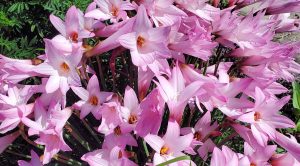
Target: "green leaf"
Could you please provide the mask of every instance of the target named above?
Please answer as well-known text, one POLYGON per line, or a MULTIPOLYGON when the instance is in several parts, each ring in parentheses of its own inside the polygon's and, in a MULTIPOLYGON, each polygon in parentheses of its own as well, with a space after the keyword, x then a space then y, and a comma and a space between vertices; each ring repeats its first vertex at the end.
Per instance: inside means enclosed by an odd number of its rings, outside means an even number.
POLYGON ((159 166, 165 166, 179 161, 186 160, 191 160, 189 156, 181 156, 176 158, 175 158, 167 161, 163 163, 156 165, 159 166))
POLYGON ((296 125, 296 129, 295 127, 296 132, 300 132, 300 121, 299 119, 296 125))
POLYGON ((300 84, 296 82, 293 82, 292 87, 293 85, 293 107, 299 109, 300 109, 300 84))

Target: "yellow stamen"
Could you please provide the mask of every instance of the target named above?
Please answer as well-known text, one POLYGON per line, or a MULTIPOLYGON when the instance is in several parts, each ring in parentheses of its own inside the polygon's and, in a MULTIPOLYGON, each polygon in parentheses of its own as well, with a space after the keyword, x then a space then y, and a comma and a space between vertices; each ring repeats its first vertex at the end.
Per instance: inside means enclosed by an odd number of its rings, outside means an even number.
POLYGON ((261 119, 261 114, 259 112, 255 112, 254 115, 254 120, 257 121, 261 119))
POLYGON ((163 146, 160 151, 160 154, 163 155, 167 154, 169 150, 170 149, 166 146, 163 146))
POLYGON ((128 120, 128 123, 131 124, 135 124, 137 121, 137 116, 132 114, 131 114, 128 120))
POLYGON ((93 97, 92 95, 89 99, 89 103, 94 106, 98 105, 98 98, 97 97, 93 95, 93 97))
POLYGON ((137 42, 138 47, 143 47, 145 43, 145 39, 143 37, 139 36, 138 35, 137 42))
POLYGON ((68 73, 70 70, 70 68, 66 62, 63 62, 60 66, 61 70, 66 73, 68 73))
POLYGON ((122 134, 122 132, 120 126, 118 126, 114 128, 114 134, 118 136, 122 134))

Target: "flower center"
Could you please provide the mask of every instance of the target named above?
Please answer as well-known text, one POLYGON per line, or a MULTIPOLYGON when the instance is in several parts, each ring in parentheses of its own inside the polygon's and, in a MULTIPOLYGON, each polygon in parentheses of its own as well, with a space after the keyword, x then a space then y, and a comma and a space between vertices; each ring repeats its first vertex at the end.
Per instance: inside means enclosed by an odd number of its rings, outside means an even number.
POLYGON ((119 11, 117 7, 113 6, 112 5, 111 12, 111 13, 113 16, 117 16, 119 11))
POLYGON ((194 139, 197 139, 195 140, 200 141, 202 137, 201 133, 198 131, 194 133, 194 139))
POLYGON ((261 114, 259 112, 255 112, 254 115, 254 120, 257 121, 261 119, 261 114))
POLYGON ((89 99, 89 103, 94 106, 98 105, 98 98, 97 97, 93 95, 93 97, 92 95, 89 99))
POLYGON ((250 166, 256 166, 256 164, 252 163, 251 162, 250 166))
POLYGON ((71 32, 70 39, 74 42, 78 42, 78 33, 77 32, 73 32, 72 34, 71 32))
POLYGON ((145 39, 143 37, 139 36, 138 35, 137 42, 138 47, 143 47, 145 43, 145 39))
POLYGON ((33 58, 32 60, 31 58, 32 65, 38 65, 42 63, 43 61, 42 60, 37 58, 33 58))
POLYGON ((118 154, 118 159, 122 158, 123 155, 121 149, 118 154))
POLYGON ((61 70, 66 73, 68 73, 70 70, 70 68, 66 62, 63 62, 60 66, 61 70))
POLYGON ((118 136, 122 134, 122 132, 120 126, 118 126, 114 128, 114 134, 118 136))
POLYGON ((167 146, 163 146, 160 151, 161 156, 162 155, 166 155, 168 153, 169 149, 167 146))
POLYGON ((137 121, 137 116, 132 114, 131 114, 128 120, 128 123, 131 124, 135 124, 137 121))

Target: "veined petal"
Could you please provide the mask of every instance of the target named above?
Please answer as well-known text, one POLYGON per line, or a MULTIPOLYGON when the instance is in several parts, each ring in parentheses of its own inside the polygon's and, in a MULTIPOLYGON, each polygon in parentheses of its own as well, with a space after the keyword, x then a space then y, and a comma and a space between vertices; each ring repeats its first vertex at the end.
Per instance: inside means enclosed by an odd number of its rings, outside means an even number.
POLYGON ((128 33, 123 35, 118 38, 118 40, 122 46, 128 49, 133 50, 137 50, 137 36, 135 35, 138 35, 134 32, 130 33, 128 33))
POLYGON ((87 101, 89 96, 89 94, 87 90, 82 87, 77 87, 71 86, 71 88, 75 94, 81 98, 82 100, 87 101))
POLYGON ((56 91, 60 86, 60 77, 57 75, 52 75, 54 76, 50 76, 47 82, 45 87, 46 89, 46 93, 52 93, 56 91))
POLYGON ((147 29, 152 28, 152 23, 150 21, 145 8, 143 4, 141 5, 140 5, 137 12, 136 19, 134 26, 134 31, 139 32, 145 31, 147 29))
POLYGON ((76 7, 74 6, 73 6, 69 8, 66 14, 65 21, 66 29, 66 33, 69 38, 73 33, 77 33, 78 35, 79 27, 79 15, 76 7))
POLYGON ((98 9, 94 9, 96 10, 89 11, 89 12, 85 14, 85 17, 93 18, 101 21, 107 20, 111 18, 113 16, 108 14, 107 14, 98 9))
POLYGON ((134 111, 138 106, 138 100, 135 92, 131 87, 127 86, 125 90, 124 101, 124 106, 128 108, 130 111, 134 111))
POLYGON ((144 139, 157 153, 160 153, 160 151, 164 144, 164 140, 160 137, 156 135, 153 135, 149 134, 145 136, 144 139))
POLYGON ((55 16, 51 14, 50 17, 50 21, 57 30, 64 36, 66 36, 66 29, 65 24, 60 18, 55 16))

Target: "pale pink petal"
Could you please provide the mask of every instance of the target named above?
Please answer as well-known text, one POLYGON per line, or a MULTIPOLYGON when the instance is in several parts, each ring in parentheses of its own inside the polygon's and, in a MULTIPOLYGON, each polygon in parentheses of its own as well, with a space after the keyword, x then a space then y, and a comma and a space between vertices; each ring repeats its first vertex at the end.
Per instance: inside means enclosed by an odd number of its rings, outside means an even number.
POLYGON ((101 21, 107 20, 111 18, 112 16, 101 11, 102 10, 96 9, 95 10, 89 11, 89 12, 85 14, 85 17, 93 18, 101 21))
POLYGON ((135 92, 131 87, 127 86, 125 90, 124 101, 124 106, 128 108, 129 110, 134 111, 138 106, 138 100, 135 92))
POLYGON ((52 93, 56 91, 60 86, 60 77, 57 75, 52 75, 54 76, 50 76, 46 84, 45 89, 46 87, 46 92, 48 93, 52 93))
POLYGON ((119 37, 118 41, 119 41, 122 46, 128 49, 133 50, 137 50, 137 37, 135 32, 133 32, 131 33, 125 34, 119 37))
POLYGON ((134 31, 139 32, 145 31, 147 29, 152 28, 152 23, 150 21, 145 8, 144 5, 140 5, 137 12, 136 19, 134 26, 134 31))
POLYGON ((156 135, 153 135, 149 134, 145 136, 144 139, 157 153, 160 153, 160 151, 164 144, 164 140, 160 137, 156 135))
POLYGON ((95 75, 93 75, 90 79, 87 86, 87 89, 89 93, 94 92, 100 92, 99 82, 97 76, 95 75))
POLYGON ((76 7, 74 6, 73 6, 69 8, 66 14, 65 20, 66 32, 67 36, 70 37, 73 33, 77 33, 78 35, 79 27, 79 15, 76 7))
POLYGON ((81 98, 82 100, 87 101, 89 97, 89 92, 87 90, 82 87, 77 87, 71 86, 71 88, 75 94, 81 98))
POLYGON ((66 36, 66 29, 65 24, 60 18, 55 16, 51 14, 50 17, 50 21, 57 30, 64 36, 66 36))

